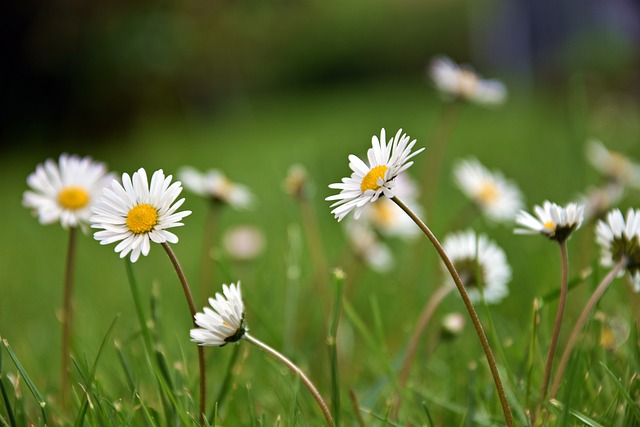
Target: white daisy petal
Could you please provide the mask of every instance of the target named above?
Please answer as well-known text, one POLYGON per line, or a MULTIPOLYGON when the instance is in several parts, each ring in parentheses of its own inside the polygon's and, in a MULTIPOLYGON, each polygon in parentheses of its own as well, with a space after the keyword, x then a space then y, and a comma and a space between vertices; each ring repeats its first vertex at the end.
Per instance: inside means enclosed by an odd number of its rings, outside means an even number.
POLYGON ((626 221, 619 209, 614 209, 607 214, 605 220, 599 220, 596 229, 596 241, 601 247, 601 264, 606 267, 611 267, 626 258, 626 270, 621 271, 620 276, 627 270, 632 285, 636 292, 640 292, 640 210, 629 209, 627 214, 626 221))
POLYGON ((538 219, 526 212, 521 210, 516 218, 516 224, 520 226, 513 231, 517 234, 542 234, 550 239, 558 241, 563 241, 567 239, 572 232, 580 227, 584 219, 584 206, 573 203, 568 204, 566 208, 563 208, 554 203, 545 200, 542 206, 537 205, 533 207, 538 219))
POLYGON ((229 286, 223 284, 223 294, 216 293, 215 298, 209 298, 209 303, 212 308, 204 307, 203 313, 197 313, 194 318, 196 324, 201 328, 195 328, 190 331, 191 340, 202 346, 223 346, 230 342, 235 342, 243 338, 245 333, 244 318, 244 307, 241 294, 240 281, 237 285, 233 284, 229 286))
POLYGON ((216 202, 228 205, 235 209, 250 209, 255 203, 255 197, 251 191, 245 186, 231 181, 220 171, 215 169, 202 173, 191 167, 182 167, 178 173, 178 176, 183 183, 186 189, 200 196, 208 198, 216 202))

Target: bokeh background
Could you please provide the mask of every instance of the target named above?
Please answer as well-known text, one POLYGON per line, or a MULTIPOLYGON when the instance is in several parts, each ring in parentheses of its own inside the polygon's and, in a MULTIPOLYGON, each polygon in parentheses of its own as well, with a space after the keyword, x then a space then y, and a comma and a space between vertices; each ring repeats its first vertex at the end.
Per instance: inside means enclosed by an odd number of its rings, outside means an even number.
MULTIPOLYGON (((327 185, 348 174, 347 154, 364 155, 371 136, 384 127, 392 134, 401 127, 428 150, 443 103, 424 72, 433 55, 444 54, 508 85, 509 99, 505 105, 491 109, 463 104, 445 156, 435 207, 427 214, 436 234, 447 232, 448 220, 465 207, 465 198, 453 185, 449 168, 456 158, 472 156, 519 182, 530 206, 548 198, 564 204, 600 179, 584 160, 584 144, 589 137, 601 138, 607 146, 640 160, 640 4, 632 0, 417 1, 409 0, 123 1, 23 1, 3 3, 0 20, 2 53, 0 88, 0 195, 4 228, 0 242, 0 336, 7 338, 44 390, 56 388, 58 360, 59 325, 66 233, 57 225, 42 227, 20 204, 26 178, 40 162, 64 152, 93 156, 117 172, 132 172, 140 167, 174 174, 181 165, 222 169, 232 179, 250 187, 259 199, 256 209, 244 212, 224 211, 220 230, 239 224, 255 224, 266 233, 267 251, 251 263, 234 262, 221 255, 215 273, 217 284, 242 279, 253 332, 272 345, 290 350, 290 357, 312 364, 316 347, 324 345, 324 331, 308 335, 310 320, 293 316, 300 328, 285 324, 286 265, 301 218, 295 203, 281 188, 290 164, 305 164, 315 189, 312 200, 331 265, 341 265, 346 246, 342 230, 329 213, 327 185)), ((111 247, 101 247, 88 235, 80 239, 76 279, 76 353, 93 355, 116 312, 120 314, 116 335, 124 338, 136 322, 123 264, 111 247)), ((372 322, 371 297, 383 304, 382 324, 390 355, 401 351, 422 303, 441 279, 435 256, 429 253, 420 274, 407 273, 414 247, 393 243, 398 264, 387 274, 368 272, 350 296, 365 318, 372 322)), ((510 298, 494 312, 502 336, 508 337, 524 331, 532 298, 553 289, 560 274, 556 254, 544 239, 514 240, 511 229, 478 221, 474 224, 504 246, 514 271, 510 298)), ((188 345, 189 320, 175 276, 159 247, 134 266, 147 296, 154 285, 161 294, 162 332, 178 346, 166 350, 177 359, 188 345)), ((188 275, 197 278, 205 202, 185 193, 187 208, 192 210, 175 249, 188 275)), ((314 311, 312 288, 301 287, 296 310, 322 318, 322 311, 314 311)), ((302 285, 312 277, 311 262, 301 235, 302 285)), ((348 374, 354 382, 370 380, 374 371, 365 363, 348 374)), ((596 258, 593 247, 576 257, 573 275, 596 258)), ((119 367, 105 364, 106 382, 118 383, 119 367)), ((638 207, 638 193, 630 193, 621 205, 638 207)), ((367 358, 356 339, 352 359, 367 358)), ((585 237, 570 243, 591 248, 591 235, 585 237)), ((447 310, 460 310, 459 302, 452 297, 447 310)), ((421 161, 410 173, 420 177, 421 161)))

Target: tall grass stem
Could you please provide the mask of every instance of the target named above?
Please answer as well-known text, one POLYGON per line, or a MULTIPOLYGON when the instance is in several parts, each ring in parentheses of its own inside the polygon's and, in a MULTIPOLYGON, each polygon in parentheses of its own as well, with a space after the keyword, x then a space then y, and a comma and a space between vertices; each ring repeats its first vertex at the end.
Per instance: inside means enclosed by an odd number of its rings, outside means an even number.
POLYGON ((405 204, 396 196, 391 199, 417 224, 427 237, 435 248, 450 274, 453 279, 471 319, 478 336, 490 369, 493 378, 507 426, 513 427, 514 423, 510 408, 498 370, 495 358, 488 342, 487 338, 474 307, 456 269, 436 237, 421 219, 405 204))
POLYGON ((333 308, 327 342, 328 343, 331 369, 332 391, 332 409, 334 420, 336 425, 340 425, 340 395, 337 352, 337 334, 342 304, 341 303, 343 294, 345 279, 345 273, 340 269, 336 269, 333 274, 334 280, 334 299, 333 308))
POLYGON ((304 384, 311 393, 322 411, 329 426, 334 427, 334 422, 331 414, 326 404, 313 384, 300 368, 279 352, 247 333, 245 333, 244 337, 247 341, 256 346, 287 366, 291 371, 298 375, 304 384))

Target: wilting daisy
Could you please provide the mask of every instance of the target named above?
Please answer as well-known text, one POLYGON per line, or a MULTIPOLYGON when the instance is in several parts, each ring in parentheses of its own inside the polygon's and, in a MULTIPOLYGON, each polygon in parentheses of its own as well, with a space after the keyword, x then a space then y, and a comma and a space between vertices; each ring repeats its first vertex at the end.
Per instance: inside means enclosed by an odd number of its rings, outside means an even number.
POLYGON ((220 171, 216 169, 212 169, 204 173, 202 173, 191 167, 184 167, 179 171, 178 176, 186 189, 200 196, 209 198, 214 201, 229 205, 234 208, 239 209, 245 209, 251 207, 254 201, 254 196, 246 186, 231 181, 220 171))
POLYGON ((505 85, 501 82, 496 80, 489 80, 481 79, 470 66, 460 66, 447 57, 443 56, 438 56, 432 60, 429 66, 429 74, 437 88, 445 95, 451 97, 469 100, 480 104, 493 105, 501 104, 506 100, 507 92, 505 85))
POLYGON ((537 218, 525 211, 520 211, 515 222, 523 228, 515 228, 515 233, 520 234, 542 234, 553 240, 562 241, 566 240, 573 231, 581 226, 584 218, 584 206, 573 203, 569 203, 566 208, 561 207, 554 203, 545 200, 542 206, 536 205, 534 208, 537 218))
POLYGON ((229 286, 223 284, 223 294, 216 293, 215 298, 209 298, 210 307, 204 307, 203 312, 196 313, 194 317, 197 328, 191 329, 190 334, 192 341, 197 343, 200 347, 205 346, 224 346, 229 343, 243 340, 256 346, 289 368, 294 374, 298 375, 303 383, 312 394, 322 411, 329 425, 334 425, 330 411, 316 388, 302 370, 290 360, 276 350, 249 334, 245 321, 245 314, 239 281, 237 285, 233 284, 229 286))
MULTIPOLYGON (((605 221, 600 220, 597 225, 596 232, 596 240, 602 246, 601 259, 602 266, 610 267, 626 259, 626 270, 636 291, 640 293, 640 210, 629 209, 627 213, 626 221, 619 209, 614 209, 606 216, 605 221)), ((624 269, 618 274, 623 275, 624 269)))
POLYGON ((394 197, 395 178, 402 172, 409 168, 413 163, 410 159, 425 149, 422 148, 414 152, 411 151, 416 142, 415 138, 412 142, 409 136, 403 133, 401 128, 387 143, 385 129, 381 129, 380 139, 375 134, 372 138, 372 147, 367 152, 367 163, 354 155, 349 155, 349 165, 353 172, 349 178, 343 178, 341 183, 329 184, 329 188, 342 190, 338 195, 329 196, 324 200, 337 201, 330 206, 333 207, 332 213, 339 222, 350 212, 354 209, 354 217, 359 219, 363 208, 367 203, 376 201, 382 195, 390 198, 394 197))
POLYGON ((240 282, 238 282, 237 287, 234 283, 229 286, 223 283, 223 294, 216 293, 215 298, 209 298, 209 303, 212 308, 204 307, 203 312, 195 314, 195 322, 199 327, 191 330, 190 335, 193 341, 202 346, 223 346, 231 342, 236 342, 243 338, 245 333, 244 314, 244 306, 241 293, 240 282))
POLYGON ((459 232, 446 236, 443 242, 443 247, 457 271, 468 292, 469 298, 473 301, 478 301, 482 296, 487 303, 499 303, 508 293, 507 284, 511 278, 511 269, 507 261, 504 251, 485 235, 477 236, 473 230, 459 232))
MULTIPOLYGON (((385 236, 405 238, 411 238, 419 235, 421 231, 406 213, 396 204, 385 196, 372 203, 367 204, 363 208, 360 220, 366 223, 385 236)), ((396 184, 394 189, 395 195, 405 202, 417 215, 422 216, 421 209, 416 199, 418 191, 415 183, 405 174, 401 174, 396 177, 396 184)))
POLYGON ((354 253, 373 270, 380 273, 389 271, 393 265, 394 261, 393 256, 389 248, 382 242, 378 238, 373 230, 360 221, 350 220, 345 223, 345 229, 348 240, 354 253))
POLYGON ((515 217, 517 212, 523 207, 522 195, 518 187, 497 171, 489 171, 477 159, 466 159, 458 162, 454 168, 454 178, 459 188, 491 219, 498 222, 512 221, 515 217))
POLYGON ((587 157, 595 168, 606 177, 612 181, 622 185, 628 185, 636 188, 640 188, 640 165, 632 161, 620 152, 610 151, 599 141, 594 139, 588 142, 587 147, 587 157))
POLYGON ((183 189, 179 181, 172 183, 172 175, 165 176, 162 170, 155 171, 149 184, 145 170, 141 168, 130 177, 126 172, 122 176, 122 184, 115 180, 112 181, 111 188, 106 188, 93 210, 94 214, 91 218, 92 228, 103 229, 94 233, 94 238, 104 245, 120 242, 115 248, 122 258, 131 253, 130 261, 135 262, 141 254, 147 256, 150 250, 150 241, 157 243, 178 243, 178 237, 166 229, 184 225, 180 221, 191 213, 191 211, 176 212, 186 199, 176 200, 183 189))
POLYGON ((108 173, 104 163, 94 161, 89 157, 80 157, 76 155, 61 154, 58 163, 51 159, 46 160, 44 164, 37 165, 36 171, 28 176, 27 182, 31 190, 25 192, 23 198, 23 205, 34 210, 42 224, 49 224, 59 221, 64 228, 84 226, 89 222, 92 207, 105 186, 113 179, 113 175, 108 173))

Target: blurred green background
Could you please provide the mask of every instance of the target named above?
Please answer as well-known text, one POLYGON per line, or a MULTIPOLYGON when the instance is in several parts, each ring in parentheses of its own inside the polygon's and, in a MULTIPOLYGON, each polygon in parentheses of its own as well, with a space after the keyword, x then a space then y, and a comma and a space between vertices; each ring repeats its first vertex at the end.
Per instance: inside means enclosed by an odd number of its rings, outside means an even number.
MULTIPOLYGON (((236 224, 256 224, 266 233, 267 251, 253 263, 238 263, 222 257, 215 270, 216 285, 241 279, 252 332, 305 366, 326 359, 323 309, 314 304, 311 263, 305 244, 301 254, 302 269, 294 337, 284 323, 287 260, 291 229, 300 228, 300 214, 294 201, 281 188, 290 164, 304 164, 316 189, 312 200, 331 266, 343 265, 346 245, 342 230, 329 213, 327 185, 348 174, 347 154, 365 155, 371 136, 385 127, 390 134, 401 128, 428 149, 443 103, 424 72, 430 58, 439 53, 472 65, 484 76, 505 81, 510 92, 506 105, 491 109, 462 104, 444 161, 435 207, 427 216, 437 236, 450 231, 450 219, 465 208, 465 197, 452 185, 450 164, 457 158, 473 156, 516 181, 525 193, 528 208, 547 199, 565 204, 600 179, 583 158, 586 138, 600 137, 607 146, 640 160, 640 22, 637 3, 628 2, 442 1, 177 1, 13 2, 3 6, 2 126, 0 168, 0 199, 4 201, 4 235, 0 245, 0 336, 8 339, 28 370, 44 391, 57 388, 59 359, 59 313, 67 233, 57 225, 42 227, 20 203, 27 177, 40 162, 65 152, 89 155, 121 174, 142 167, 174 174, 181 165, 221 169, 232 179, 249 186, 259 199, 256 209, 246 212, 224 211, 220 230, 236 224)), ((110 247, 101 247, 88 234, 79 240, 76 277, 75 352, 91 359, 114 316, 121 315, 114 336, 124 340, 137 325, 123 263, 110 247)), ((380 304, 386 348, 392 360, 403 348, 424 300, 442 280, 435 254, 423 249, 427 260, 416 268, 412 255, 420 243, 409 245, 392 242, 398 263, 389 274, 365 273, 349 296, 362 318, 373 324, 372 300, 380 304)), ((501 337, 516 339, 527 331, 532 299, 556 288, 560 273, 556 248, 540 238, 512 237, 512 229, 475 220, 472 227, 487 233, 504 248, 514 271, 510 297, 492 312, 501 337)), ((188 340, 190 321, 175 275, 159 246, 133 266, 147 298, 154 282, 160 291, 161 329, 170 359, 195 359, 188 340)), ((206 203, 184 191, 185 207, 194 212, 177 232, 181 241, 173 247, 198 294, 199 253, 206 203)), ((367 347, 355 336, 345 367, 349 384, 375 394, 376 366, 369 366, 367 347)), ((597 258, 590 229, 571 241, 573 276, 597 258)), ((107 350, 99 375, 107 388, 118 390, 123 381, 112 350, 107 350)), ((461 344, 462 366, 480 356, 473 334, 467 330, 461 344)), ((627 314, 639 299, 622 288, 605 305, 633 302, 615 309, 627 314)), ((515 366, 525 357, 523 344, 508 354, 515 366)), ((621 205, 638 207, 639 193, 630 192, 621 205)), ((462 309, 459 300, 449 297, 442 312, 462 309)), ((325 367, 309 373, 328 388, 325 367)), ((214 360, 226 360, 228 349, 211 349, 214 360)), ((410 174, 421 177, 423 161, 419 158, 410 174)), ((451 372, 437 364, 436 373, 445 379, 451 372)), ((579 289, 575 296, 583 301, 589 289, 579 289)), ((580 304, 569 308, 569 317, 579 314, 580 304)), ((451 355, 443 352, 440 363, 451 355)))

